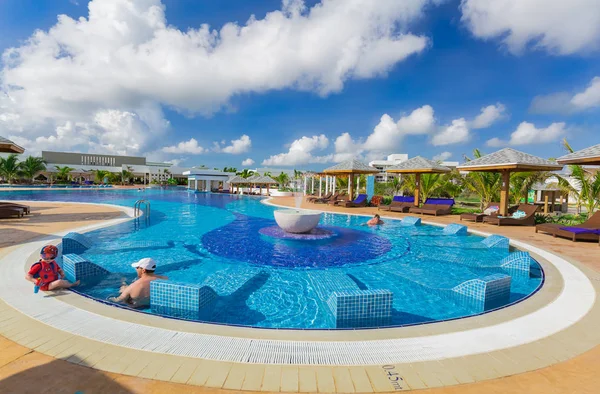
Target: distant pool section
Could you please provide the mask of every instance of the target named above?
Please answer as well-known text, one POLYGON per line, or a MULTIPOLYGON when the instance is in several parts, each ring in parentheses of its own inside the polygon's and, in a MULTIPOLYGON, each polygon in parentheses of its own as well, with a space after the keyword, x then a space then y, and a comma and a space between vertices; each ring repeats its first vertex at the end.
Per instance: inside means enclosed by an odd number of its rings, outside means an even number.
POLYGON ((152 306, 142 312, 174 318, 220 324, 279 329, 349 329, 413 325, 473 316, 509 306, 530 296, 542 286, 545 277, 542 268, 528 253, 513 250, 502 236, 485 238, 465 232, 464 226, 454 225, 445 228, 421 224, 417 221, 387 220, 384 226, 370 227, 365 225, 366 217, 324 213, 313 237, 299 239, 278 232, 273 216, 274 207, 264 204, 259 197, 204 193, 188 193, 184 190, 148 189, 144 191, 117 189, 67 189, 63 190, 38 190, 0 191, 0 200, 29 200, 104 203, 130 207, 139 199, 150 200, 152 209, 148 220, 133 220, 80 235, 73 235, 65 243, 67 256, 61 263, 83 280, 76 292, 104 303, 117 293, 123 281, 129 283, 136 278, 130 263, 150 256, 158 262, 157 272, 169 278, 152 283, 152 306))

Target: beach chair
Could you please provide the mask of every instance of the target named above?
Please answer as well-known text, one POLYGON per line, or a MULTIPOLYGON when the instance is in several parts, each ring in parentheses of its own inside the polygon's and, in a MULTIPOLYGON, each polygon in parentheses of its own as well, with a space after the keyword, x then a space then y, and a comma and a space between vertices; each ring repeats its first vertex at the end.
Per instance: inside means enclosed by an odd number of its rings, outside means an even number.
POLYGON ((499 211, 500 203, 496 202, 489 202, 483 211, 484 212, 476 213, 464 213, 460 215, 460 221, 464 221, 483 222, 483 218, 487 216, 497 216, 499 211), (485 213, 485 212, 491 210, 489 209, 496 208, 495 212, 485 213))
POLYGON ((504 225, 510 225, 533 226, 535 225, 535 214, 538 209, 538 206, 529 204, 520 204, 517 209, 518 210, 511 215, 513 216, 488 216, 483 218, 483 222, 499 226, 504 225), (518 213, 523 212, 522 216, 518 213))
POLYGON ((384 206, 380 206, 379 209, 384 210, 395 212, 407 213, 411 207, 414 207, 414 196, 394 196, 392 202, 388 205, 384 206))
POLYGON ((535 231, 536 233, 541 232, 547 233, 555 237, 569 238, 574 242, 580 240, 600 241, 600 211, 597 211, 582 224, 571 226, 566 226, 562 224, 550 223, 540 224, 536 225, 535 231))
POLYGON ((332 195, 334 193, 329 192, 321 197, 315 196, 308 196, 306 199, 307 202, 315 202, 315 200, 322 199, 329 199, 332 195))
POLYGON ((337 192, 326 198, 318 198, 313 201, 315 203, 319 203, 326 204, 330 201, 335 201, 338 199, 339 193, 340 192, 337 192))
POLYGON ((454 199, 436 198, 428 198, 425 202, 422 207, 413 207, 409 209, 409 213, 424 214, 432 215, 437 216, 450 214, 452 210, 452 207, 455 203, 454 199))
POLYGON ((355 200, 351 201, 338 201, 338 202, 334 204, 343 207, 366 207, 367 205, 367 195, 365 194, 359 194, 355 200))

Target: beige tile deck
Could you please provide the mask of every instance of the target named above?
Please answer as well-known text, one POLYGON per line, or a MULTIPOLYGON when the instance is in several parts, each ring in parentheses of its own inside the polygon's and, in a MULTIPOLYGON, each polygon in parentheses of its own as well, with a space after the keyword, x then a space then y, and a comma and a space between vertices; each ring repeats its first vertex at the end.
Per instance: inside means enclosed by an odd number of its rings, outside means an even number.
MULTIPOLYGON (((0 332, 20 343, 0 337, 0 386, 7 392, 35 391, 52 393, 64 388, 70 392, 84 389, 88 392, 168 393, 220 392, 230 390, 305 392, 391 392, 395 389, 382 366, 355 367, 244 365, 159 355, 104 344, 71 336, 27 318, 0 301, 0 332), (59 377, 41 390, 37 383, 50 369, 59 377)), ((596 393, 600 380, 597 372, 600 368, 600 329, 600 310, 594 309, 583 321, 565 331, 535 343, 512 349, 432 363, 399 364, 396 368, 402 389, 421 389, 449 384, 455 385, 424 390, 424 393, 497 393, 517 392, 538 393, 596 393), (512 375, 499 379, 493 379, 499 375, 512 375)), ((7 253, 9 247, 36 239, 41 236, 121 216, 119 211, 107 207, 36 203, 32 205, 33 216, 29 218, 0 221, 0 255, 7 253)), ((532 228, 514 228, 469 224, 470 228, 509 236, 548 250, 591 268, 587 273, 595 277, 595 285, 600 284, 600 249, 594 244, 573 242, 533 233, 532 228)), ((426 218, 439 223, 450 223, 458 220, 452 217, 426 218)), ((516 316, 527 312, 527 308, 517 304, 512 311, 516 316)), ((374 214, 373 208, 348 210, 353 213, 374 214)), ((468 327, 469 321, 456 324, 456 329, 468 327)), ((280 203, 292 205, 292 199, 280 199, 280 203)), ((318 207, 341 212, 342 208, 318 207)), ((331 333, 326 333, 324 339, 336 337, 331 333)), ((382 330, 383 337, 390 334, 382 330)), ((397 218, 403 215, 391 213, 397 218)))

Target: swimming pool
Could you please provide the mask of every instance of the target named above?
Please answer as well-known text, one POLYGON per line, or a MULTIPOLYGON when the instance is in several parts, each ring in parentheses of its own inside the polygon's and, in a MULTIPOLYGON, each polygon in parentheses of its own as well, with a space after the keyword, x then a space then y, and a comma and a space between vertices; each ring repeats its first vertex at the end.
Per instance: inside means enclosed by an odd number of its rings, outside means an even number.
POLYGON ((0 192, 0 199, 109 203, 130 207, 142 196, 152 203, 152 211, 149 222, 134 220, 88 233, 96 243, 82 256, 112 272, 101 280, 83 284, 77 291, 102 301, 115 294, 123 279, 130 281, 136 276, 129 264, 143 257, 152 257, 159 263, 158 273, 168 276, 171 281, 207 285, 214 289, 218 296, 213 304, 196 315, 181 315, 180 311, 157 311, 175 317, 215 323, 270 328, 309 329, 340 328, 327 302, 335 291, 386 290, 393 294, 393 308, 390 318, 380 322, 377 326, 398 326, 431 322, 475 315, 488 310, 447 296, 449 290, 468 281, 500 274, 511 276, 509 304, 526 298, 541 286, 543 278, 539 265, 533 261, 531 270, 524 274, 515 274, 500 267, 500 262, 512 252, 504 248, 492 249, 481 247, 483 238, 475 235, 458 236, 444 235, 441 228, 434 226, 402 226, 401 222, 389 220, 384 226, 373 228, 364 226, 365 217, 325 213, 319 225, 334 235, 326 239, 313 241, 282 240, 263 235, 260 230, 276 225, 273 219, 274 207, 263 204, 259 198, 207 193, 189 193, 184 190, 147 189, 144 193, 133 190, 57 190, 0 192))

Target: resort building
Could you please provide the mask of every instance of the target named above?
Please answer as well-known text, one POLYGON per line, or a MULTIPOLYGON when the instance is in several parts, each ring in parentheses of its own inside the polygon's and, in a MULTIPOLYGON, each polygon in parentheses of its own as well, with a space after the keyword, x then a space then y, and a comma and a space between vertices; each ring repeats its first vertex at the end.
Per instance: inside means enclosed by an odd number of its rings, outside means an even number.
POLYGON ((162 182, 166 181, 170 178, 181 179, 187 179, 182 173, 190 169, 175 166, 171 163, 150 162, 144 157, 97 154, 62 152, 42 151, 42 157, 46 162, 47 170, 42 173, 46 178, 51 178, 53 174, 58 172, 57 167, 62 167, 67 166, 75 169, 71 172, 73 179, 81 181, 93 180, 95 170, 102 170, 114 173, 119 173, 124 170, 132 172, 135 178, 139 179, 140 183, 162 182))
POLYGON ((213 190, 216 190, 225 185, 232 175, 232 173, 206 168, 193 168, 184 172, 183 175, 188 179, 188 189, 209 192, 213 190))

